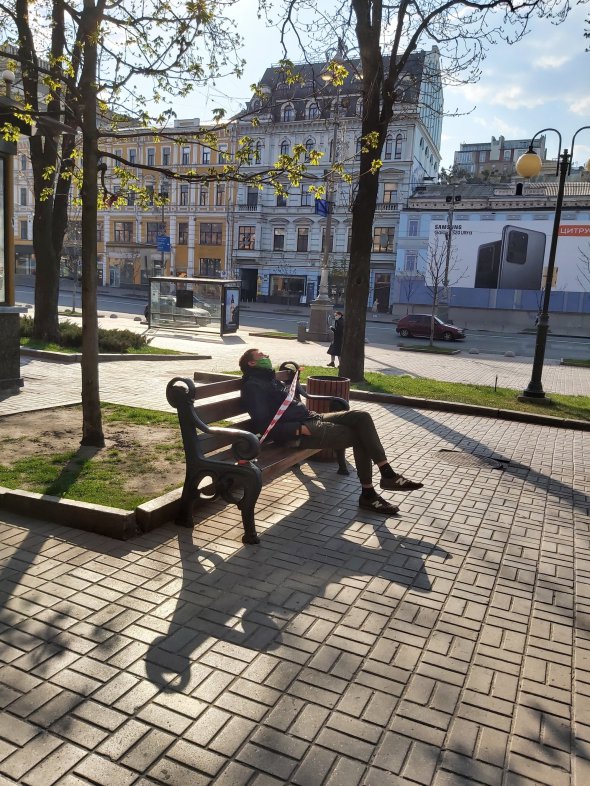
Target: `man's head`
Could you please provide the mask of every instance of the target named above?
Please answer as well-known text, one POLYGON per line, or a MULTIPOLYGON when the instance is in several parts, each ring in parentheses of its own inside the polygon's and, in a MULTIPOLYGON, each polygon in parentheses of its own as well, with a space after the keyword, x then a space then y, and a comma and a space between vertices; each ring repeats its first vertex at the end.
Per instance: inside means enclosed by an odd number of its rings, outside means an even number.
POLYGON ((241 357, 239 361, 239 367, 244 375, 254 368, 267 368, 272 369, 272 364, 267 354, 264 353, 258 349, 248 349, 241 357))

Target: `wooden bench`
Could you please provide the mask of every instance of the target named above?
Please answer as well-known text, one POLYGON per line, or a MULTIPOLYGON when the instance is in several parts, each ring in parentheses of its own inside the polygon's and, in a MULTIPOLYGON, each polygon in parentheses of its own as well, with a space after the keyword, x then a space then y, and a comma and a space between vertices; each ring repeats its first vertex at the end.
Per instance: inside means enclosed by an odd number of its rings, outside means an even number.
MULTIPOLYGON (((194 507, 219 497, 237 506, 241 511, 244 530, 242 541, 247 544, 255 544, 259 542, 255 526, 254 508, 263 485, 282 475, 292 467, 319 453, 321 449, 306 449, 275 445, 271 442, 272 432, 262 446, 257 436, 249 431, 250 422, 240 397, 241 377, 196 386, 190 378, 174 377, 167 385, 166 394, 169 404, 177 410, 186 460, 186 474, 176 524, 192 528, 194 507), (242 417, 246 419, 231 425, 213 426, 208 424, 242 417)), ((313 395, 313 403, 322 400, 332 411, 349 410, 349 403, 341 397, 313 395)), ((282 365, 276 377, 289 385, 297 365, 289 362, 282 365)), ((339 474, 349 474, 343 451, 336 451, 339 474)), ((298 396, 307 396, 305 391, 299 384, 297 390, 298 396)))

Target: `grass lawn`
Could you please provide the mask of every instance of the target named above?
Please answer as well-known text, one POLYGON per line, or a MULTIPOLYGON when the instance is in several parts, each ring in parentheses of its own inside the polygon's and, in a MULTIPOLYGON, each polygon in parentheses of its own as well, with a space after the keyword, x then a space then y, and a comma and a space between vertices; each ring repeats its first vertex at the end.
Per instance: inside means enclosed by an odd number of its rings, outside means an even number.
MULTIPOLYGON (((388 375, 374 372, 366 372, 364 383, 352 383, 352 389, 386 393, 397 395, 472 404, 489 407, 554 416, 570 419, 590 420, 590 396, 573 396, 549 394, 553 404, 549 406, 521 402, 516 398, 522 392, 504 388, 495 389, 489 386, 445 382, 430 379, 388 375)), ((336 371, 328 368, 306 366, 302 372, 302 382, 309 376, 337 376, 336 371)))

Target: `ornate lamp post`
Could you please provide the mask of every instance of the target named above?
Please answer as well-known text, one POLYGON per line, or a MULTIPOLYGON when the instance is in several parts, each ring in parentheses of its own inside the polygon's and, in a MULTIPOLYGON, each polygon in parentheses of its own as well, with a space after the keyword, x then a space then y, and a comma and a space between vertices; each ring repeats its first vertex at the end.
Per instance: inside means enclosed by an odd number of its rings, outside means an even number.
POLYGON ((559 144, 557 169, 556 173, 559 177, 554 219, 542 305, 537 326, 535 350, 531 379, 527 387, 519 398, 526 401, 550 404, 551 400, 546 397, 541 382, 549 323, 549 306, 554 273, 557 244, 558 239, 566 176, 570 173, 575 140, 578 133, 583 130, 589 130, 590 126, 585 126, 578 129, 573 135, 570 152, 566 147, 562 152, 562 138, 560 132, 553 128, 547 128, 537 132, 531 141, 528 151, 519 158, 516 164, 517 173, 526 178, 534 177, 540 173, 542 166, 542 162, 539 156, 534 150, 533 146, 536 138, 546 131, 554 131, 559 136, 559 144))
MULTIPOLYGON (((328 317, 332 310, 333 305, 329 295, 329 260, 332 226, 332 219, 335 189, 333 167, 336 160, 337 143, 339 124, 340 86, 337 86, 332 141, 331 145, 332 153, 332 170, 329 170, 326 176, 326 197, 327 211, 323 253, 318 296, 310 305, 310 319, 307 337, 315 341, 330 341, 331 335, 328 324, 328 317)), ((324 69, 320 75, 323 81, 330 85, 334 80, 333 70, 329 67, 324 69)), ((341 64, 343 61, 340 52, 333 59, 333 63, 341 64)))

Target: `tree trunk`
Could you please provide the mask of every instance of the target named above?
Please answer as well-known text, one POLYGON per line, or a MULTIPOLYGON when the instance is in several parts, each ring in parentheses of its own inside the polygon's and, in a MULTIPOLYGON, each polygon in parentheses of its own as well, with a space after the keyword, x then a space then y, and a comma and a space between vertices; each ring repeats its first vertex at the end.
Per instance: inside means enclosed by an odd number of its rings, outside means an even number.
POLYGON ((81 82, 83 145, 82 219, 82 378, 83 431, 81 444, 104 448, 99 389, 97 298, 97 251, 97 205, 98 191, 97 180, 98 150, 96 73, 97 61, 98 13, 91 0, 84 0, 84 63, 81 82))
POLYGON ((33 223, 33 244, 36 262, 35 293, 35 305, 33 329, 33 338, 37 340, 58 343, 60 339, 58 312, 59 282, 59 258, 55 254, 52 233, 52 221, 53 203, 52 199, 43 202, 35 197, 35 203, 33 223))
POLYGON ((370 264, 372 245, 373 222, 377 198, 378 179, 376 175, 367 174, 360 178, 358 191, 353 207, 352 216, 351 247, 349 269, 346 288, 344 337, 340 367, 340 373, 354 381, 362 381, 364 377, 364 368, 366 317, 369 291, 370 264))

